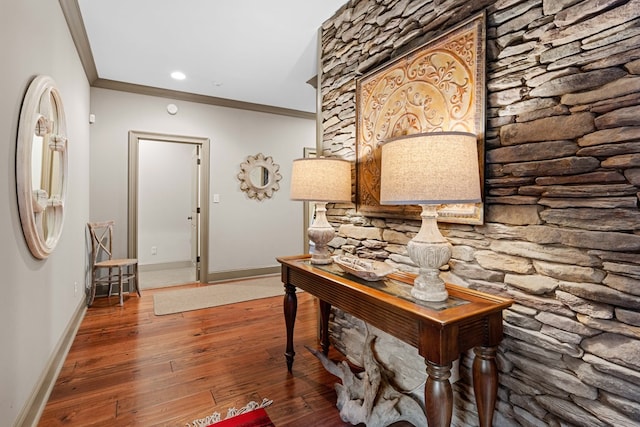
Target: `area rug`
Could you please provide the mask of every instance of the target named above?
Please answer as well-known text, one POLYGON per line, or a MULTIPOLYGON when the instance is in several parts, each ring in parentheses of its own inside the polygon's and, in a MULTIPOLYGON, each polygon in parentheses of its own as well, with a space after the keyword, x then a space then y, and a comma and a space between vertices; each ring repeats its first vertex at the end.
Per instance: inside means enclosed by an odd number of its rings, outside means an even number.
POLYGON ((154 314, 159 315, 164 315, 207 308, 280 295, 284 295, 284 288, 279 275, 273 275, 209 285, 197 287, 158 292, 154 296, 154 314))
POLYGON ((220 413, 215 412, 211 415, 201 419, 195 420, 185 426, 191 427, 206 427, 210 426, 221 427, 276 427, 268 416, 264 408, 272 404, 272 400, 264 398, 262 402, 258 403, 254 401, 249 402, 245 407, 239 409, 233 408, 228 409, 226 418, 222 421, 220 413))

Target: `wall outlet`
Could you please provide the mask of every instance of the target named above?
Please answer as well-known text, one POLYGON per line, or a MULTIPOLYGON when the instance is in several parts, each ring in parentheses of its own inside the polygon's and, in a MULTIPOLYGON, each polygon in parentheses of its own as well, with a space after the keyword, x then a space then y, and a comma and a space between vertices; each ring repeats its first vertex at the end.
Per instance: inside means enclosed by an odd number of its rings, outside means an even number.
POLYGON ((157 255, 157 248, 156 246, 152 246, 151 249, 151 255, 157 255))
POLYGON ((74 294, 77 294, 78 290, 78 283, 76 280, 74 283, 74 294))

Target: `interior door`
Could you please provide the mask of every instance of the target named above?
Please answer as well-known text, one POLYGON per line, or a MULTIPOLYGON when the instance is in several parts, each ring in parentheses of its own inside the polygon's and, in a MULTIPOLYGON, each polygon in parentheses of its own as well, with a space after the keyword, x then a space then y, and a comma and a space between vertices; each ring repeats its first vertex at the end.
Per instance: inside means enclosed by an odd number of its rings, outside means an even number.
POLYGON ((191 177, 192 181, 191 190, 191 214, 189 218, 191 222, 191 262, 195 269, 196 279, 198 282, 200 279, 201 270, 200 259, 200 243, 199 239, 200 233, 200 166, 201 163, 200 154, 201 149, 200 145, 195 145, 192 152, 192 160, 191 177))
MULTIPOLYGON (((127 252, 131 258, 136 258, 140 261, 147 256, 146 264, 154 264, 154 258, 150 253, 151 246, 155 246, 162 229, 150 228, 149 223, 153 220, 164 217, 168 200, 174 197, 167 194, 168 189, 175 187, 181 189, 179 205, 174 202, 171 206, 176 213, 175 223, 180 229, 180 255, 168 261, 187 262, 189 272, 172 284, 193 282, 195 276, 199 276, 198 281, 205 284, 208 278, 209 186, 210 143, 208 138, 130 131, 129 138, 128 227, 127 226, 128 239, 127 252), (179 150, 181 157, 180 181, 179 186, 172 175, 166 172, 176 170, 177 156, 170 156, 166 163, 161 162, 157 153, 150 155, 144 151, 145 140, 163 146, 181 145, 186 151, 179 150), (149 164, 153 166, 160 164, 160 175, 150 180, 150 189, 141 187, 141 177, 149 164), (160 199, 157 203, 147 201, 151 192, 160 192, 160 199), (144 207, 151 209, 151 218, 145 217, 144 207), (197 266, 192 266, 192 257, 197 266), (192 231, 197 234, 192 238, 192 231), (191 185, 197 182, 197 187, 191 185)), ((165 248, 175 255, 172 241, 164 241, 155 258, 165 253, 165 248)), ((159 281, 174 280, 168 277, 161 277, 159 281)), ((169 238, 176 239, 174 234, 169 238)), ((157 283, 152 284, 157 288, 157 283)))

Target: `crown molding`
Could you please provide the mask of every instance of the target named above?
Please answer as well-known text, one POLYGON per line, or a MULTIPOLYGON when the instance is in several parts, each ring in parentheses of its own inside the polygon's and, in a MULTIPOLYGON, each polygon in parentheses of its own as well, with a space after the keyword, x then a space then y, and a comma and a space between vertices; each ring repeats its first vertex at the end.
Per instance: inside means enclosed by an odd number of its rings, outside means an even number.
POLYGON ((66 21, 86 75, 90 85, 98 79, 98 75, 93 55, 91 50, 86 31, 77 0, 58 0, 66 21))
POLYGON ((268 113, 315 120, 316 115, 313 113, 279 107, 234 100, 191 93, 160 88, 99 78, 90 86, 94 87, 151 96, 153 96, 198 103, 245 110, 268 113))

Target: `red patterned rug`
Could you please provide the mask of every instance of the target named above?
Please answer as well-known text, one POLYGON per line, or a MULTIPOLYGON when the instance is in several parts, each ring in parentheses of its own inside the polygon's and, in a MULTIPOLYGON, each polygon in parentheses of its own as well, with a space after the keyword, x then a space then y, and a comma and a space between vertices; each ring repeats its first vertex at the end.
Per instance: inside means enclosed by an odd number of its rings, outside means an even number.
POLYGON ((275 427, 265 410, 266 409, 260 408, 224 420, 209 425, 213 427, 275 427))
POLYGON ((254 401, 249 402, 247 405, 239 409, 233 408, 228 409, 226 417, 223 421, 221 417, 220 413, 216 412, 204 418, 196 420, 186 426, 193 427, 276 427, 270 419, 264 408, 268 407, 274 401, 264 398, 262 402, 258 403, 254 401))

